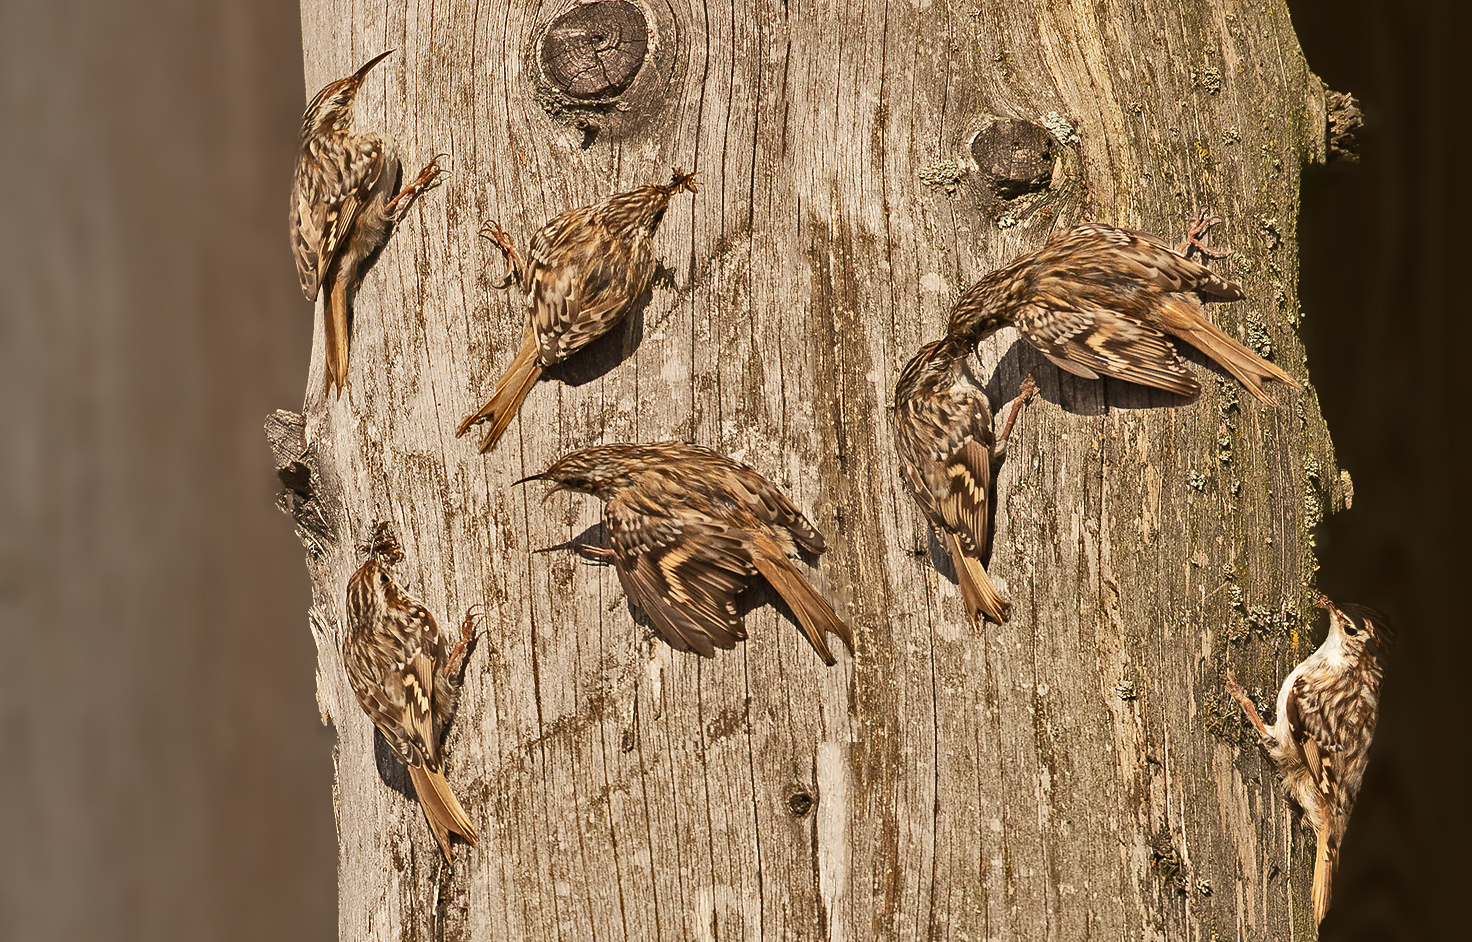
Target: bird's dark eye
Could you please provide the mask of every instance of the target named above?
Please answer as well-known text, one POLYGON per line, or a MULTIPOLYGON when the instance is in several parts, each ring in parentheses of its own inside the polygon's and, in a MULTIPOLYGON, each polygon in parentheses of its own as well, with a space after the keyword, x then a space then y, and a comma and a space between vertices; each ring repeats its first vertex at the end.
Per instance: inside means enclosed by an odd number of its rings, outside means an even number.
POLYGON ((378 578, 381 584, 387 584, 389 581, 389 577, 384 573, 380 573, 378 578))
POLYGON ((1352 619, 1345 618, 1344 630, 1348 636, 1356 636, 1360 633, 1360 629, 1352 619))

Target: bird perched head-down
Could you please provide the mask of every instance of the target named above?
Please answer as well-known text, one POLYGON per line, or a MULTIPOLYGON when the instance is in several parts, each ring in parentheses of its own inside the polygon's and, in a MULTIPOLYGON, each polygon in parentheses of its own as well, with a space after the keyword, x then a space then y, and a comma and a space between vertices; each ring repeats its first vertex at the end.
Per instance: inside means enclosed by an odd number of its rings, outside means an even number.
POLYGON ((895 439, 901 474, 929 523, 938 531, 952 560, 968 615, 978 627, 984 615, 999 623, 1007 620, 1008 604, 991 583, 981 561, 987 542, 993 460, 1005 445, 1018 409, 1031 394, 1026 384, 1006 423, 1001 443, 997 444, 992 431, 992 412, 984 392, 968 379, 965 366, 970 344, 948 337, 923 346, 904 368, 895 388, 895 439))
POLYGON ((449 653, 433 616, 420 602, 401 589, 387 566, 397 553, 396 544, 387 552, 375 552, 350 578, 347 591, 348 629, 342 652, 350 684, 365 712, 409 769, 411 780, 430 827, 448 860, 453 856, 450 833, 458 834, 474 846, 477 832, 450 790, 443 772, 442 738, 454 712, 458 691, 454 681, 468 638, 464 637, 449 653))
MULTIPOLYGON (((1243 298, 1241 288, 1150 235, 1096 223, 1086 223, 1054 235, 1040 250, 1022 256, 984 277, 960 297, 950 314, 947 334, 974 345, 1004 326, 1015 326, 1023 338, 1061 369, 1092 380, 1104 375, 1191 396, 1199 394, 1200 384, 1182 360, 1170 336, 1192 344, 1235 376, 1259 400, 1272 404, 1262 385, 1272 379, 1301 390, 1301 385, 1277 367, 1257 356, 1204 318, 1196 292, 1234 301, 1243 298)), ((1202 215, 1188 236, 1187 247, 1217 220, 1202 215)))
POLYGON ((413 197, 432 184, 442 171, 433 160, 407 188, 390 198, 399 165, 391 149, 376 132, 353 133, 351 112, 358 92, 369 71, 393 50, 369 60, 353 74, 329 83, 314 97, 304 112, 291 196, 290 230, 293 252, 303 294, 310 301, 325 291, 324 315, 327 389, 337 386, 339 392, 347 384, 349 295, 357 287, 365 260, 387 241, 393 225, 413 197))
POLYGON ((1367 607, 1347 604, 1340 607, 1316 592, 1317 603, 1329 612, 1329 632, 1323 644, 1289 674, 1278 693, 1274 725, 1266 726, 1231 672, 1227 672, 1227 689, 1241 704, 1283 780, 1285 790, 1299 804, 1318 837, 1312 896, 1317 921, 1321 923, 1330 903, 1331 885, 1347 823, 1362 784, 1377 719, 1385 662, 1395 641, 1395 630, 1384 615, 1367 607))
POLYGON ((580 349, 619 323, 648 288, 655 268, 653 237, 672 198, 681 191, 698 192, 699 177, 676 170, 670 184, 643 186, 558 215, 533 235, 525 264, 506 233, 494 224, 486 230, 506 257, 509 267, 503 286, 514 279, 525 290, 528 306, 526 336, 518 355, 498 383, 490 401, 458 425, 457 438, 478 424, 491 423, 478 448, 484 453, 494 447, 542 371, 580 349))
POLYGON ((754 470, 707 449, 677 441, 649 445, 621 444, 597 446, 570 453, 540 474, 523 479, 548 481, 554 489, 589 493, 605 501, 605 528, 611 547, 584 549, 613 563, 626 593, 647 615, 662 638, 674 648, 712 657, 716 648, 730 648, 747 636, 735 599, 759 575, 772 585, 795 615, 807 639, 828 665, 835 662, 824 637, 831 631, 852 647, 851 631, 787 557, 791 551, 824 552, 823 537, 780 490, 754 470))

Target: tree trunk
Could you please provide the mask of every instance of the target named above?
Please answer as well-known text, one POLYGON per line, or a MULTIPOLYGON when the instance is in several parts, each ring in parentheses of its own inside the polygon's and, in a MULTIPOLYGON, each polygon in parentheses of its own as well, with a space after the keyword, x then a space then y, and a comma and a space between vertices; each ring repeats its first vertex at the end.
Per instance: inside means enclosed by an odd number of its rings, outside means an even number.
MULTIPOLYGON (((1263 701, 1310 646, 1313 528, 1345 490, 1314 395, 1275 388, 1281 408, 1265 408, 1193 353, 1205 390, 1198 400, 1060 373, 1008 329, 983 345, 977 371, 1000 406, 1033 371, 1042 393, 1021 419, 997 481, 992 577, 1014 605, 1011 622, 972 633, 951 572, 897 475, 889 415, 897 370, 920 344, 939 335, 951 302, 971 282, 1067 225, 1090 218, 1176 237, 1194 208, 1209 206, 1228 221, 1216 238, 1236 254, 1212 265, 1244 286, 1247 301, 1209 306, 1208 316, 1306 380, 1297 322, 1296 206, 1301 165, 1325 158, 1325 94, 1303 59, 1282 3, 1074 5, 1066 10, 989 0, 955 3, 644 7, 648 55, 617 103, 588 104, 554 85, 538 50, 561 6, 471 4, 379 10, 335 0, 303 0, 307 92, 393 47, 359 96, 358 123, 395 141, 407 176, 440 151, 453 173, 414 206, 356 294, 348 394, 325 399, 320 313, 303 418, 281 412, 268 423, 312 574, 322 716, 335 727, 343 939, 963 939, 1310 938, 1313 845, 1221 686, 1229 662, 1263 701), (745 460, 787 490, 830 540, 814 579, 856 631, 855 650, 825 669, 788 618, 766 605, 747 616, 750 641, 711 660, 671 651, 634 620, 613 572, 561 551, 535 554, 599 523, 599 502, 510 486, 568 451, 597 442, 691 440, 745 460), (540 381, 499 447, 486 457, 450 433, 485 400, 523 338, 522 298, 494 290, 501 259, 476 230, 496 219, 522 244, 555 213, 667 175, 673 166, 701 171, 707 187, 673 202, 655 244, 665 267, 631 323, 540 381), (399 575, 450 627, 474 604, 486 614, 448 745, 447 776, 482 837, 446 867, 397 764, 350 693, 341 661, 345 585, 372 520, 391 520, 407 554, 399 575)), ((603 52, 608 74, 638 63, 637 42, 603 52)))

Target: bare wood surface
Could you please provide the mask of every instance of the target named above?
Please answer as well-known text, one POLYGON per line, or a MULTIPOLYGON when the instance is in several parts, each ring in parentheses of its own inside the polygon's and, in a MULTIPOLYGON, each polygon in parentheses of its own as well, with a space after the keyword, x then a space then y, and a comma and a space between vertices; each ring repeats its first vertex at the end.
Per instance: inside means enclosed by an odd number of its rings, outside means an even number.
POLYGON ((1006 331, 983 347, 979 371, 1000 403, 1033 371, 1041 393, 1017 425, 998 482, 992 577, 1013 602, 1012 622, 973 637, 956 588, 895 472, 888 408, 897 367, 940 327, 959 290, 1060 227, 1089 217, 1175 236, 1195 207, 1209 205, 1229 221, 1217 238, 1238 253, 1213 265, 1245 286, 1248 301, 1208 307, 1211 318, 1307 380, 1293 323, 1299 164, 1324 156, 1323 88, 1303 62, 1282 6, 1142 4, 1057 11, 998 3, 829 9, 660 7, 649 13, 650 55, 617 109, 579 127, 537 95, 533 38, 562 8, 454 6, 373 11, 332 2, 303 4, 308 91, 395 47, 363 88, 358 120, 394 139, 406 167, 448 151, 452 176, 413 208, 357 294, 349 394, 325 401, 319 328, 297 461, 310 473, 303 503, 322 525, 308 540, 322 713, 336 726, 341 937, 552 938, 1310 938, 1311 835, 1293 824, 1218 677, 1229 657, 1256 662, 1265 689, 1306 651, 1312 527, 1339 488, 1332 449, 1311 393, 1269 410, 1195 358, 1207 388, 1199 401, 1061 374, 1006 331), (531 554, 597 525, 598 502, 509 488, 576 446, 674 437, 730 452, 782 484, 830 539, 815 578, 856 631, 855 651, 825 670, 787 620, 765 606, 749 615, 750 642, 711 661, 670 652, 633 621, 613 573, 565 553, 531 554), (522 339, 520 298, 491 289, 501 266, 475 231, 495 218, 520 242, 556 212, 665 175, 672 165, 701 170, 708 187, 673 203, 657 241, 667 270, 630 327, 544 378, 490 457, 452 435, 456 421, 483 402, 522 339), (488 632, 470 662, 446 771, 482 838, 445 869, 395 762, 376 744, 342 674, 343 586, 357 562, 354 544, 376 517, 394 521, 407 556, 400 575, 450 625, 472 604, 484 605, 488 632), (997 116, 1047 126, 1062 145, 1049 189, 1001 201, 972 163, 971 136, 997 116))

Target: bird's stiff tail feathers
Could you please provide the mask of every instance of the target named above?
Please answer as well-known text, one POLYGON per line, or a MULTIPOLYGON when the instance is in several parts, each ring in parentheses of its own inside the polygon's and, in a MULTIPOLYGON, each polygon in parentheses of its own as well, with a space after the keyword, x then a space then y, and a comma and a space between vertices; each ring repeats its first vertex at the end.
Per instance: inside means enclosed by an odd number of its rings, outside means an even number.
POLYGON ((1338 858, 1338 848, 1332 847, 1326 834, 1319 834, 1318 839, 1312 893, 1312 898, 1317 924, 1321 924, 1330 904, 1331 885, 1338 858))
POLYGON ((456 435, 461 438, 471 427, 484 422, 491 422, 491 428, 479 444, 479 451, 484 453, 493 448, 519 410, 524 399, 543 370, 537 360, 538 346, 530 331, 516 358, 498 383, 491 399, 480 410, 464 419, 457 428, 456 435))
POLYGON ((334 383, 337 387, 338 398, 346 384, 349 358, 349 329, 347 307, 347 289, 346 278, 336 278, 324 296, 324 318, 326 381, 327 392, 331 393, 334 383))
POLYGON ((853 643, 850 630, 838 617, 830 605, 802 575, 774 543, 769 551, 758 550, 753 555, 757 570, 777 591, 796 616, 803 632, 820 657, 830 666, 836 662, 826 642, 825 637, 828 632, 836 634, 851 647, 853 643))
POLYGON ((420 767, 409 766, 409 771, 414 788, 429 825, 447 860, 453 860, 453 850, 450 839, 451 832, 458 834, 474 847, 478 838, 473 826, 451 791, 443 774, 420 767))
POLYGON ((997 591, 990 581, 980 560, 963 552, 956 534, 947 532, 948 549, 954 565, 967 612, 975 627, 979 628, 984 615, 999 624, 1004 623, 1008 617, 1010 605, 997 591))
POLYGON ((1269 405, 1277 404, 1264 390, 1263 385, 1266 380, 1276 380, 1301 391, 1302 385, 1282 370, 1253 353, 1202 316, 1193 302, 1172 298, 1170 304, 1173 309, 1167 319, 1171 332, 1190 343, 1224 368, 1240 381, 1255 397, 1269 405))

